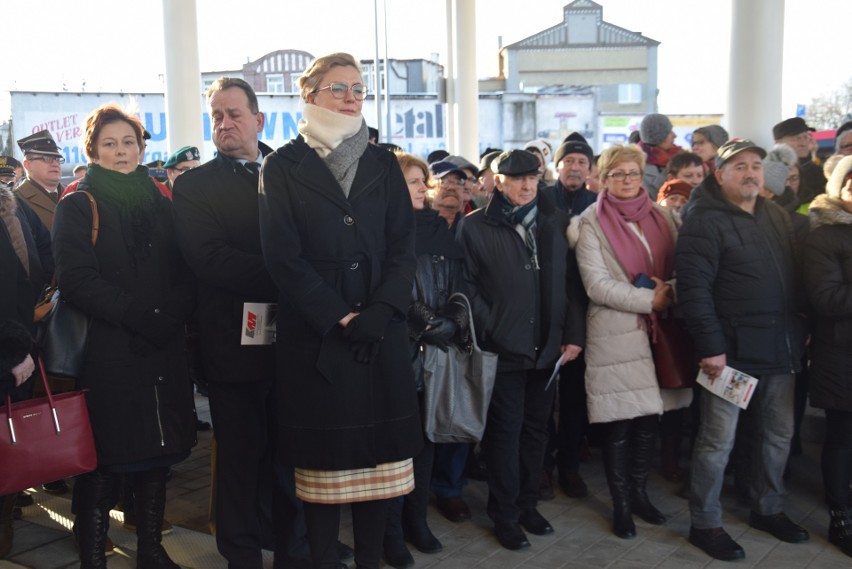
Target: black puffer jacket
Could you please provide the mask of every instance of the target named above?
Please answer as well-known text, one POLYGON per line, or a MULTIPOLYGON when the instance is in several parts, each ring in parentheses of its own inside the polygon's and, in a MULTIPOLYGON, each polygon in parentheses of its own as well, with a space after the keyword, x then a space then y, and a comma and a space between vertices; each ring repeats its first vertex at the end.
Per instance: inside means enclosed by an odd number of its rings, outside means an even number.
POLYGON ((841 207, 839 200, 833 200, 824 194, 816 197, 810 207, 812 230, 805 242, 804 252, 806 287, 815 316, 815 321, 810 372, 810 403, 816 407, 847 411, 852 411, 852 326, 852 214, 841 207))
POLYGON ((546 193, 538 193, 537 242, 540 270, 534 270, 524 240, 502 212, 496 194, 485 208, 474 211, 463 219, 459 228, 459 238, 465 250, 466 277, 470 288, 476 333, 482 348, 499 354, 498 371, 551 368, 560 354, 560 346, 565 344, 584 345, 586 300, 573 252, 569 249, 566 233, 569 218, 567 213, 557 209, 546 193))
POLYGON ((698 359, 723 354, 727 355, 727 365, 753 375, 788 373, 799 370, 804 346, 804 322, 797 312, 793 238, 789 216, 778 206, 758 196, 753 216, 724 198, 715 177, 709 177, 691 194, 691 207, 681 228, 676 250, 677 299, 694 342, 698 359))

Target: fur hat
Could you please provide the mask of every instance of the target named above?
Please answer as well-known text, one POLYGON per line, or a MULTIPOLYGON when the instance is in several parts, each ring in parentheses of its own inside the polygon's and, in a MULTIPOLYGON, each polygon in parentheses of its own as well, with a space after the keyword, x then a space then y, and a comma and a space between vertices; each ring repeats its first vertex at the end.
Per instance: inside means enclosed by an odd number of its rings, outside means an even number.
POLYGON ((840 199, 840 193, 845 181, 852 173, 852 155, 843 158, 834 169, 826 185, 826 193, 833 198, 840 199))
POLYGON ((672 123, 668 117, 662 114, 654 113, 645 116, 642 120, 640 126, 640 137, 642 142, 649 145, 658 145, 664 141, 668 135, 673 129, 672 123))
POLYGON ((774 146, 764 159, 764 187, 777 196, 781 196, 784 192, 786 187, 786 180, 792 167, 797 161, 797 157, 795 151, 788 145, 781 143, 774 146))
POLYGON ((721 147, 726 142, 729 140, 729 136, 726 130, 719 125, 706 125, 695 130, 694 133, 699 133, 703 135, 717 148, 721 147))

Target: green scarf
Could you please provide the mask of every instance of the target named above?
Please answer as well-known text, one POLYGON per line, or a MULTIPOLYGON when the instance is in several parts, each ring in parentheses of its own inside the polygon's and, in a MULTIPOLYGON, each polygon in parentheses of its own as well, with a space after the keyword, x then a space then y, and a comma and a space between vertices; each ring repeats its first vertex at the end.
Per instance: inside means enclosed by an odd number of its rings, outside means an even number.
POLYGON ((150 253, 150 246, 157 217, 157 200, 159 193, 150 176, 147 167, 140 165, 133 172, 126 174, 104 168, 96 164, 90 164, 82 185, 92 193, 96 201, 113 207, 118 210, 122 234, 132 262, 135 267, 137 259, 146 258, 150 253))

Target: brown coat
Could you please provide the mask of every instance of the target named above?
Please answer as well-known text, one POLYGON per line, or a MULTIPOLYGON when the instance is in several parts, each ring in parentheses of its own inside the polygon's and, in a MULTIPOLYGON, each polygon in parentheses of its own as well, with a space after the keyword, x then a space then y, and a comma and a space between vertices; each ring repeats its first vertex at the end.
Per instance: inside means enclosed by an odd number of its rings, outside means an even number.
POLYGON ((58 201, 58 196, 62 194, 63 188, 61 184, 58 186, 56 194, 51 194, 40 185, 28 177, 16 190, 18 196, 22 199, 27 202, 48 230, 52 230, 56 205, 58 201))

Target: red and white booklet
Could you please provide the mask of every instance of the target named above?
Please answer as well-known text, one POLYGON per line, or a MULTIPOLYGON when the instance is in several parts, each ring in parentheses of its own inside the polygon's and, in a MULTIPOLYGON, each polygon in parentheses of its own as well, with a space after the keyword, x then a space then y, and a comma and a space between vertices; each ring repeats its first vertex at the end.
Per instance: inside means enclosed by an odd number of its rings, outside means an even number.
POLYGON ((758 379, 735 369, 726 366, 720 376, 712 379, 701 369, 697 377, 697 383, 715 395, 743 409, 747 408, 756 388, 758 379))

